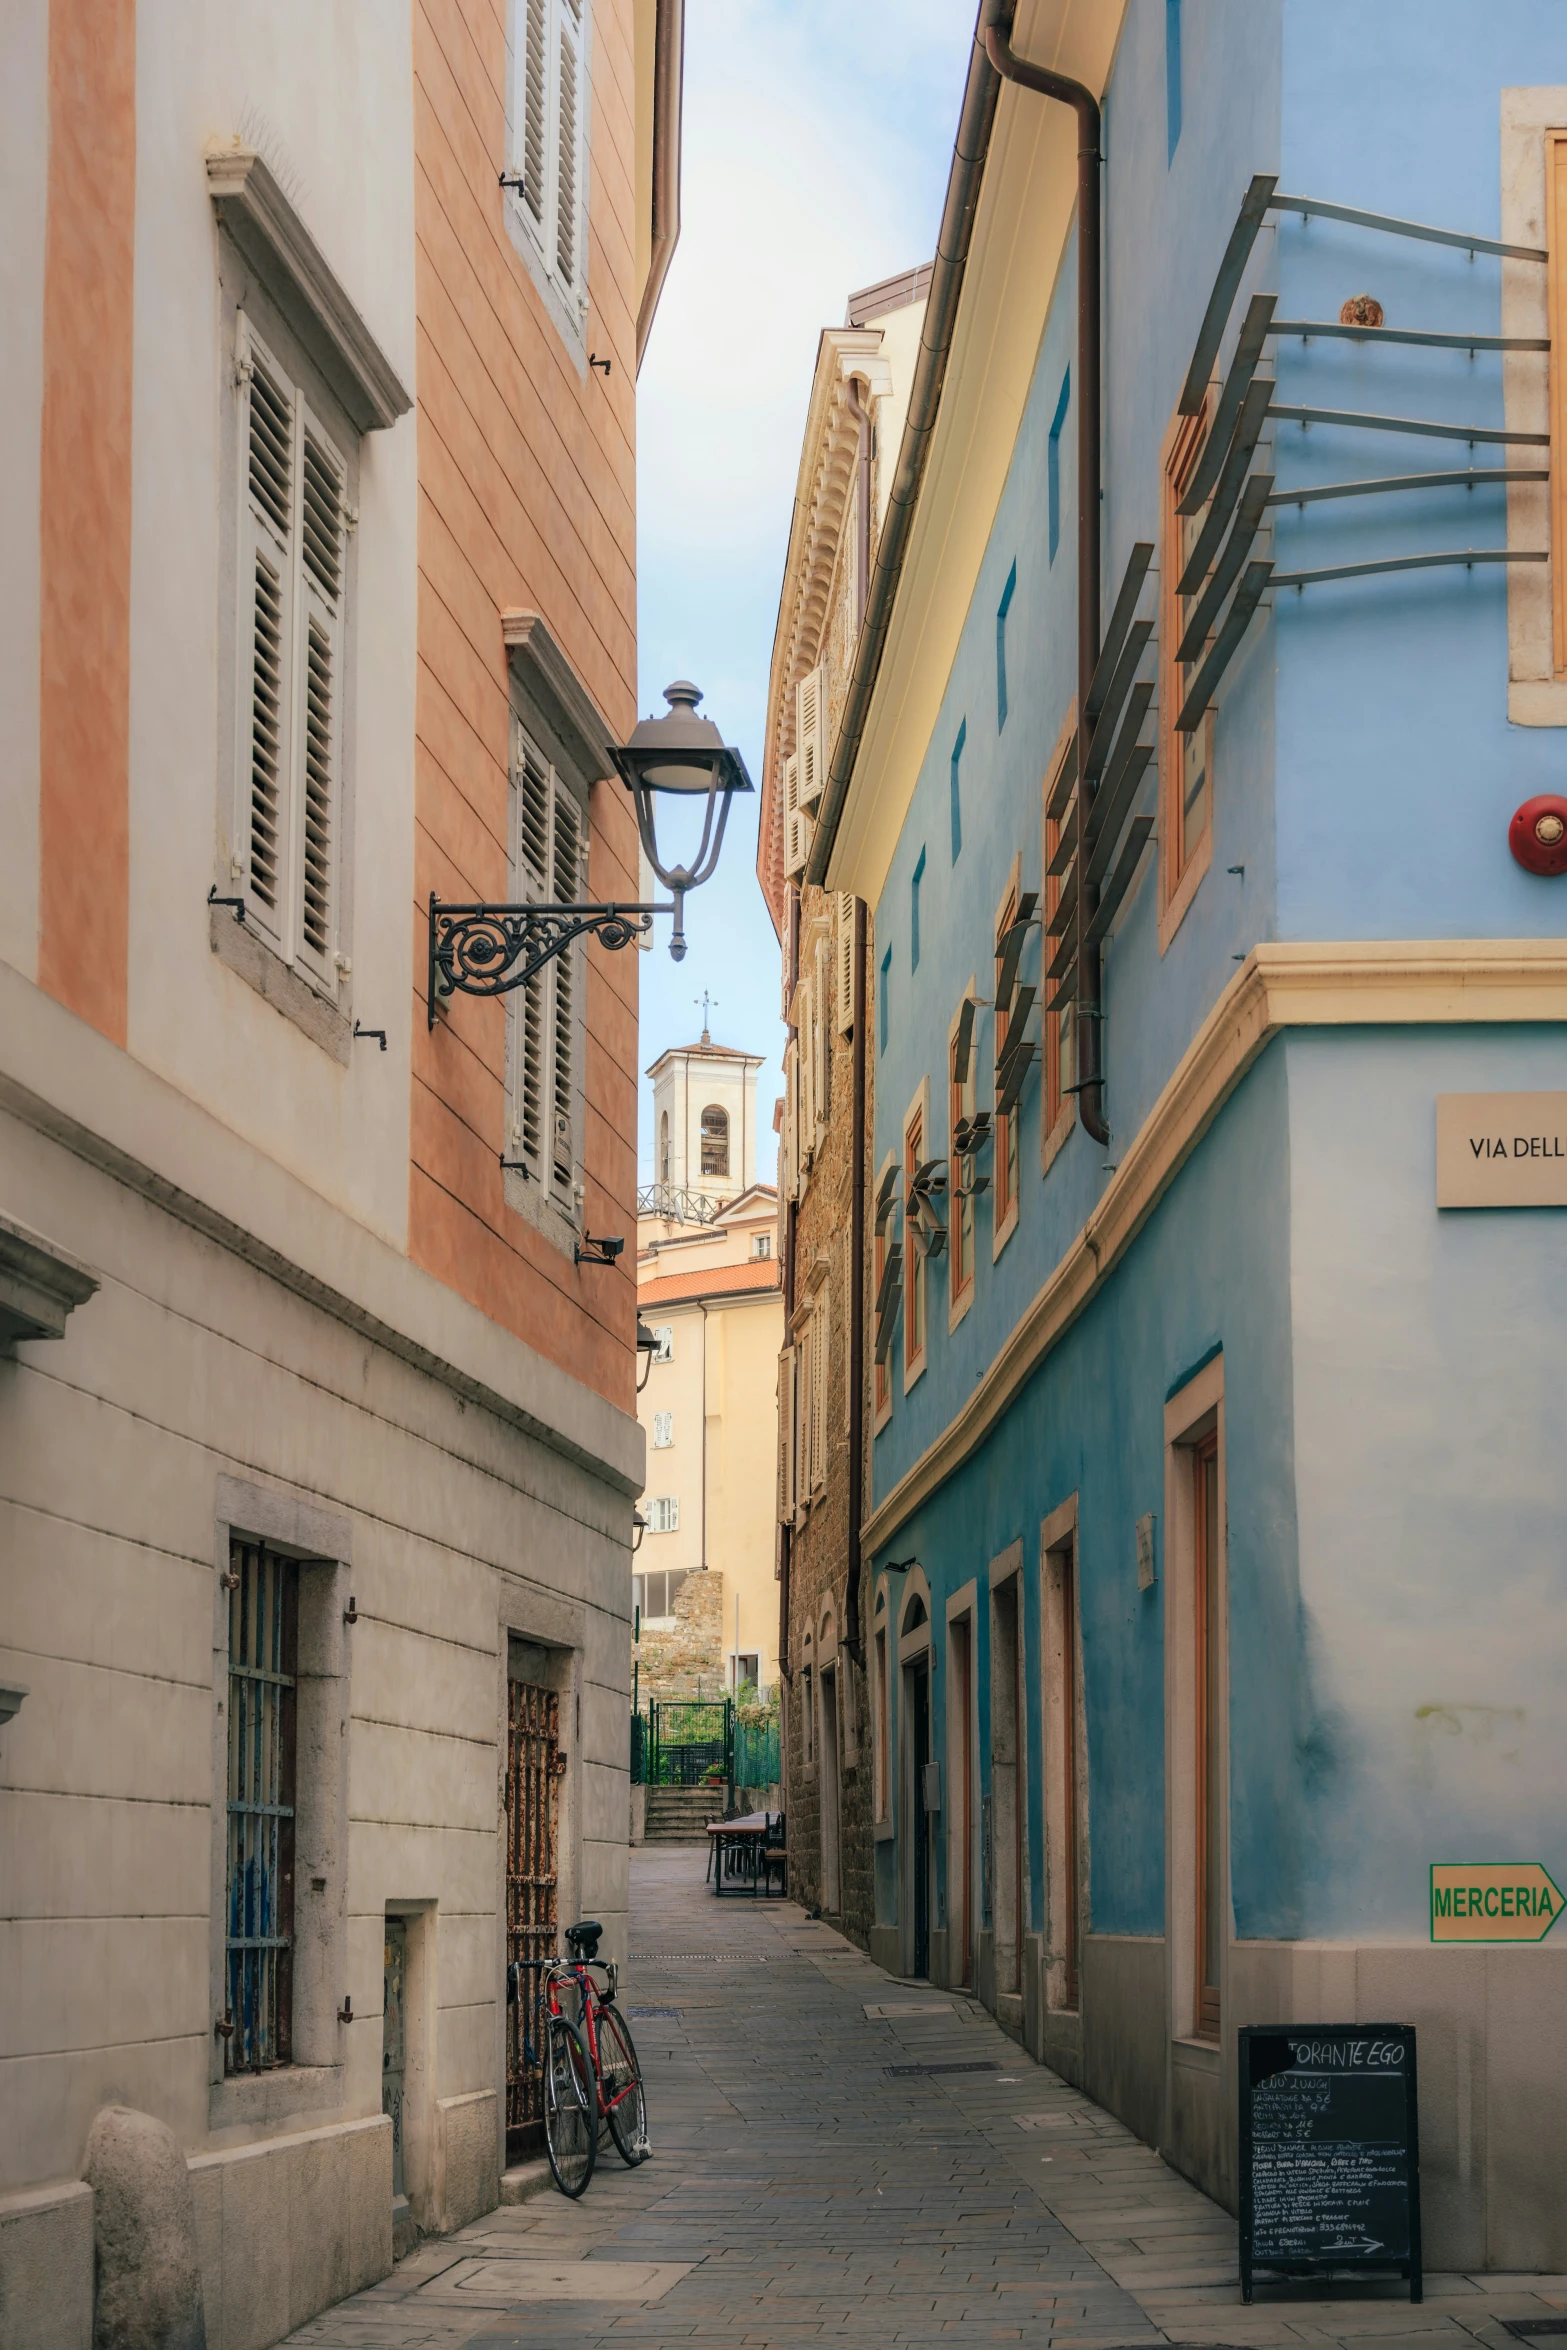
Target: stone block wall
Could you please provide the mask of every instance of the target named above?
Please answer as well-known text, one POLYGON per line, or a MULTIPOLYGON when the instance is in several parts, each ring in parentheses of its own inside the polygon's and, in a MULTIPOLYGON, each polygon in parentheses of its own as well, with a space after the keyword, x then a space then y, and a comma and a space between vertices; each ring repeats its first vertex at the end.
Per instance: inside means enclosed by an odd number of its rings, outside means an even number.
MULTIPOLYGON (((791 1893, 809 1907, 820 1906, 822 1893, 819 1765, 805 1763, 801 1668, 807 1631, 818 1645, 824 1612, 830 1605, 839 1643, 836 1661, 839 1697, 839 1840, 842 1931, 866 1948, 874 1913, 873 1780, 867 1676, 841 1645, 846 1624, 850 1455, 848 1446, 851 1261, 851 1194, 856 1133, 852 1102, 852 1038, 833 1026, 829 1047, 829 1117, 797 1207, 795 1233, 797 1323, 804 1295, 803 1272, 826 1258, 830 1324, 828 1376, 828 1468, 826 1482, 792 1529, 789 1600, 789 1684, 783 1701, 786 1799, 791 1893)), ((807 886, 802 897, 801 927, 835 907, 831 893, 807 886)), ((874 1053, 868 1054, 865 1135, 873 1131, 874 1053)), ((861 1574, 860 1618, 862 1633, 868 1619, 869 1578, 861 1574)), ((867 913, 867 954, 870 973, 875 967, 867 913)), ((867 1311, 866 1368, 868 1376, 872 1332, 867 1311)), ((864 1420, 868 1453, 871 1419, 868 1393, 864 1420)))
POLYGON ((675 1598, 675 1628, 663 1631, 644 1629, 632 1652, 639 1666, 638 1685, 640 1702, 645 1706, 649 1699, 719 1697, 725 1695, 724 1620, 724 1575, 720 1569, 689 1573, 675 1598))

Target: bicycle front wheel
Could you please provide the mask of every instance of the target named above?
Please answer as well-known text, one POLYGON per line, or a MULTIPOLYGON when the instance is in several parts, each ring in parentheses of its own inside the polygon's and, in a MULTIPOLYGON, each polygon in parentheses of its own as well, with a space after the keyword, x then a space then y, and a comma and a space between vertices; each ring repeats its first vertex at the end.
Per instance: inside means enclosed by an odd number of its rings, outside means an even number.
POLYGON ((597 2020, 600 2080, 605 2111, 617 2151, 628 2166, 635 2166, 649 2158, 646 2101, 640 2066, 629 2029, 616 2006, 602 2007, 597 2020))
POLYGON ((562 2016, 550 2016, 547 2025, 544 2071, 545 2138, 549 2162, 558 2189, 573 2200, 582 2196, 593 2174, 597 2150, 597 2103, 590 2064, 579 2032, 562 2016))

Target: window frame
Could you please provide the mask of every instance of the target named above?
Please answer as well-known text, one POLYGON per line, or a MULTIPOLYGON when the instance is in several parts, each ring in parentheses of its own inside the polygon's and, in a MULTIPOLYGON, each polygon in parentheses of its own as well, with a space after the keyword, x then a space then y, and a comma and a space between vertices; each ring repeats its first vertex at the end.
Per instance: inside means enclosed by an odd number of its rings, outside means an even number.
POLYGON ((729 1180, 730 1174, 731 1140, 731 1122, 728 1110, 722 1104, 708 1103, 699 1112, 699 1142, 700 1174, 703 1179, 729 1180), (710 1145, 716 1160, 721 1147, 722 1164, 708 1165, 710 1145), (721 1130, 716 1124, 710 1134, 708 1123, 710 1119, 721 1121, 721 1130))
POLYGON ((234 2028, 223 2039, 224 2080, 249 2079, 291 2067, 293 2054, 293 1962, 295 1946, 295 1858, 297 1805, 299 1653, 299 1567, 286 1552, 237 1536, 231 1537, 229 1618, 226 1651, 226 1830, 222 1926, 225 1954, 224 2015, 234 2028), (252 2057, 245 2019, 259 2007, 270 2008, 271 2021, 256 2028, 252 2057), (246 1653, 265 1616, 268 1654, 246 1653), (246 1915, 236 1920, 236 1897, 245 1899, 246 1915), (257 1996, 235 1995, 254 1981, 257 1996), (259 1897, 262 1914, 249 1914, 249 1904, 259 1897), (254 1892, 258 1871, 263 1890, 254 1892))
MULTIPOLYGON (((573 1251, 584 1225, 588 968, 586 938, 579 937, 523 986, 506 995, 503 1193, 506 1207, 523 1216, 565 1255, 573 1251), (525 1101, 531 1033, 541 1035, 543 1060, 538 1082, 540 1141, 536 1153, 527 1146, 525 1101), (562 1102, 557 1059, 564 1035, 571 1058, 566 1087, 570 1164, 564 1175, 554 1150, 553 1123, 562 1102), (567 991, 565 1020, 560 1010, 562 990, 567 991)), ((508 788, 509 886, 514 903, 570 903, 581 899, 587 887, 591 846, 590 791, 538 724, 532 723, 513 679, 508 788), (548 839, 540 878, 523 853, 529 771, 544 787, 548 802, 548 839), (579 829, 575 874, 570 879, 559 869, 557 825, 563 804, 579 829)))
POLYGON ((1214 757, 1216 712, 1210 707, 1191 736, 1181 736, 1174 723, 1184 700, 1184 679, 1195 672, 1208 647, 1200 647, 1192 662, 1181 664, 1174 658, 1187 614, 1197 597, 1181 598, 1175 589, 1183 564, 1183 540, 1200 529, 1210 501, 1183 522, 1176 509, 1201 455, 1217 397, 1211 385, 1196 415, 1173 417, 1161 450, 1159 621, 1159 950, 1165 953, 1212 862, 1216 807, 1214 757), (1186 746, 1201 743, 1206 811, 1201 837, 1188 845, 1186 823, 1186 746))
POLYGON ((537 12, 547 77, 542 106, 543 188, 537 213, 522 189, 502 186, 503 215, 510 240, 523 259, 584 381, 587 373, 586 328, 590 293, 591 105, 594 35, 592 0, 510 0, 507 24, 506 112, 506 179, 527 178, 527 88, 529 19, 537 12), (563 35, 575 41, 575 134, 572 158, 573 266, 569 276, 561 271, 559 251, 561 153, 559 135, 560 82, 559 65, 563 35))
POLYGON ((877 1597, 874 1615, 872 1649, 873 1770, 873 1826, 891 1828, 890 1787, 891 1719, 889 1665, 889 1620, 885 1586, 877 1597))
POLYGON ((1217 2066, 1228 2002, 1229 1946, 1235 1934, 1229 1888, 1228 1591, 1224 1356, 1221 1351, 1189 1378, 1165 1406, 1165 1488, 1164 1601, 1167 1821, 1167 1957, 1171 2036, 1217 2066), (1198 1476, 1211 1456, 1218 1504, 1205 1562, 1199 1559, 1198 1476), (1204 1987, 1205 1887, 1216 1885, 1219 1922, 1216 1983, 1204 1987), (1207 1564, 1217 1649, 1204 1652, 1199 1615, 1202 1565, 1207 1564), (1216 1742, 1205 1735, 1216 1715, 1221 1727, 1216 1742), (1211 1776, 1198 1766, 1202 1757, 1210 1758, 1211 1776))
POLYGON ((209 1992, 213 2017, 225 2017, 228 1993, 227 1947, 230 1587, 235 1545, 264 1546, 291 1563, 297 1592, 294 1807, 296 1852, 310 1861, 293 1882, 290 2060, 261 2071, 227 2071, 224 2035, 210 2034, 207 2057, 207 2121, 210 2129, 276 2124, 298 2114, 340 2111, 346 2101, 343 2039, 337 2019, 348 1949, 348 1731, 353 1643, 344 1621, 354 1580, 352 1526, 348 1520, 293 1492, 220 1474, 215 1481, 212 1568, 212 1615, 209 1992))
MULTIPOLYGON (((891 1373, 891 1349, 884 1360, 875 1360, 874 1340, 876 1305, 885 1268, 888 1240, 887 1229, 873 1229, 871 1288, 867 1311, 867 1321, 872 1333, 873 1389, 873 1433, 879 1433, 887 1424, 892 1413, 893 1387, 891 1373)), ((878 1167, 871 1199, 877 1197, 888 1170, 898 1163, 895 1152, 887 1151, 878 1167)))
POLYGON ((661 1535, 679 1532, 679 1495, 647 1496, 645 1530, 648 1535, 661 1535), (659 1512, 663 1513, 662 1523, 656 1515, 659 1512))
POLYGON ((243 282, 236 297, 224 296, 233 397, 225 428, 222 571, 232 603, 222 634, 226 646, 223 727, 220 896, 229 890, 246 901, 245 923, 214 907, 210 941, 216 953, 342 1062, 350 1059, 353 797, 356 647, 358 630, 357 519, 362 438, 295 335, 255 282, 243 282), (255 557, 266 539, 278 548, 289 577, 283 665, 287 709, 281 728, 283 872, 274 906, 254 886, 255 557), (326 622, 335 674, 331 690, 327 937, 319 946, 304 933, 307 711, 303 686, 309 667, 303 647, 313 616, 326 622), (258 515, 250 493, 250 428, 257 369, 271 381, 290 418, 289 525, 284 545, 273 521, 258 515), (340 492, 337 608, 307 586, 305 490, 307 440, 323 452, 340 492))
POLYGON ((903 1341, 903 1392, 907 1395, 927 1369, 929 1357, 928 1288, 926 1277, 928 1261, 914 1239, 914 1221, 908 1212, 909 1180, 920 1162, 930 1155, 929 1080, 923 1078, 905 1113, 902 1128, 903 1209, 903 1247, 901 1312, 903 1341), (917 1327, 918 1343, 912 1341, 917 1327))
POLYGON ((970 975, 948 1030, 947 1051, 948 1091, 948 1326, 950 1335, 967 1313, 974 1300, 977 1253, 977 1224, 974 1196, 961 1197, 958 1190, 959 1164, 953 1149, 953 1138, 960 1119, 974 1116, 978 1041, 971 1028, 967 1077, 960 1086, 954 1073, 957 1037, 965 1003, 977 1003, 976 980, 970 975))
MULTIPOLYGON (((993 1263, 1019 1226, 1021 1179, 1021 1099, 1010 1112, 994 1115, 992 1130, 993 1263)), ((993 991, 1001 960, 1000 942, 1015 919, 1021 896, 1021 854, 1014 856, 1008 882, 997 905, 991 975, 993 991)), ((1008 1031, 1008 1015, 998 1010, 993 1013, 992 1077, 1000 1067, 1008 1031)))
POLYGON ((996 630, 997 735, 1004 730, 1010 707, 1009 701, 1006 650, 1006 639, 1008 619, 1017 584, 1017 562, 1014 556, 997 609, 996 630))
POLYGON ((1546 269, 1546 308, 1551 351, 1548 367, 1548 429, 1550 434, 1549 533, 1552 612, 1551 657, 1552 683, 1567 681, 1567 364, 1563 364, 1564 336, 1567 332, 1567 125, 1555 125, 1543 130, 1542 160, 1544 169, 1546 269))
POLYGON ((1049 869, 1079 801, 1078 787, 1075 782, 1059 820, 1048 814, 1066 761, 1076 754, 1076 703, 1074 697, 1045 770, 1042 797, 1043 852, 1040 897, 1042 923, 1040 1005, 1043 1070, 1041 1126, 1041 1173, 1046 1175, 1076 1124, 1075 1095, 1066 1088, 1075 1080, 1075 1044, 1070 964, 1064 978, 1068 993, 1054 1015, 1050 1012, 1048 970, 1055 954, 1049 927, 1061 905, 1064 883, 1073 869, 1070 862, 1066 873, 1052 877, 1049 869))
POLYGON ((1086 1881, 1082 1863, 1087 1849, 1087 1788, 1081 1633, 1078 1498, 1075 1494, 1043 1520, 1040 1533, 1043 1798, 1046 1884, 1044 1973, 1046 2010, 1076 2019, 1081 2013, 1081 1967, 1086 1881))

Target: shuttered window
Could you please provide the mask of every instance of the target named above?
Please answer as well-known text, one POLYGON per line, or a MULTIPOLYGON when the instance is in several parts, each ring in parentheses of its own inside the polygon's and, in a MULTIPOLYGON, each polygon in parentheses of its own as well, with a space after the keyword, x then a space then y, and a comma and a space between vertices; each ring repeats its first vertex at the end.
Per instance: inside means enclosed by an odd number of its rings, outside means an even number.
POLYGON ((590 0, 515 0, 509 178, 521 182, 508 193, 533 249, 570 310, 580 319, 587 302, 587 161, 588 47, 590 0))
POLYGON ((249 917, 282 955, 332 990, 337 983, 347 505, 345 460, 303 393, 242 317, 239 332, 243 492, 239 544, 241 803, 233 853, 244 870, 249 917))
POLYGON ((837 920, 834 967, 835 979, 835 1009, 836 1025, 840 1033, 851 1033, 854 1019, 853 996, 854 963, 853 942, 854 894, 848 891, 836 892, 837 920))
POLYGON ((779 1357, 777 1418, 778 1458, 776 1507, 780 1523, 792 1524, 796 1513, 796 1349, 787 1346, 779 1357))
POLYGON ((810 1487, 814 1494, 825 1485, 828 1465, 827 1434, 828 1365, 830 1337, 828 1291, 825 1285, 818 1295, 809 1326, 810 1382, 810 1487))
MULTIPOLYGON (((510 999, 510 1158, 565 1213, 575 1217, 584 967, 582 942, 576 941, 537 972, 510 999)), ((517 903, 573 903, 581 899, 587 835, 584 809, 571 788, 531 742, 519 721, 514 721, 512 755, 512 853, 517 903)))

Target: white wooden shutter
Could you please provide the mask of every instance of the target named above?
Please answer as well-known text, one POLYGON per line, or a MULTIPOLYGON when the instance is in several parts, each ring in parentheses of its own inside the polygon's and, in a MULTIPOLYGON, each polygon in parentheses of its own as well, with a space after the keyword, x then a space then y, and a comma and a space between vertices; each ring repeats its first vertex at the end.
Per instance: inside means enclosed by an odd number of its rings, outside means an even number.
POLYGON ((818 1294, 810 1325, 811 1376, 810 1381, 810 1448, 813 1491, 825 1483, 827 1464, 827 1410, 830 1321, 828 1306, 828 1289, 825 1283, 818 1294))
POLYGON ((297 746, 295 765, 295 915, 299 956, 321 978, 335 986, 338 845, 341 778, 345 495, 344 463, 316 418, 305 408, 300 489, 299 635, 296 659, 297 746))
POLYGON ((811 1402, 811 1374, 813 1367, 811 1348, 811 1323, 806 1323, 806 1334, 794 1351, 794 1507, 807 1510, 815 1484, 815 1465, 811 1456, 811 1434, 815 1428, 815 1411, 811 1402))
MULTIPOLYGON (((549 1059, 549 979, 547 966, 513 994, 511 1159, 520 1160, 531 1177, 545 1180, 548 1141, 549 1059)), ((514 718, 512 750, 512 858, 516 901, 530 905, 547 899, 550 869, 552 784, 549 768, 532 749, 519 723, 514 718)))
POLYGON ((825 725, 826 669, 824 663, 810 672, 798 683, 796 703, 796 757, 799 761, 798 790, 799 805, 807 811, 814 810, 819 802, 825 777, 826 759, 825 725))
POLYGON ((522 180, 521 201, 534 228, 542 240, 548 204, 549 96, 548 57, 549 53, 548 0, 522 0, 519 16, 518 87, 514 110, 515 168, 522 180))
POLYGON ((787 879, 803 873, 809 856, 813 832, 812 822, 801 808, 799 793, 800 762, 797 753, 784 762, 783 789, 784 870, 787 879))
POLYGON ((790 1023, 795 1031, 793 1051, 794 1134, 794 1156, 797 1179, 810 1166, 814 1150, 815 1132, 814 1080, 816 1065, 811 986, 807 975, 796 987, 791 1006, 790 1023))
POLYGON ((795 1197, 794 1134, 794 1085, 793 1064, 796 1047, 791 1043, 785 1047, 783 1067, 784 1082, 783 1105, 779 1144, 778 1185, 780 1208, 780 1231, 783 1231, 783 1204, 795 1197))
POLYGON ((853 938, 854 896, 850 891, 839 891, 837 895, 837 933, 835 955, 835 1013, 837 1030, 847 1034, 853 1026, 853 938))
MULTIPOLYGON (((581 943, 575 941, 546 968, 551 987, 550 1148, 550 1177, 558 1198, 569 1210, 574 1204, 577 1071, 578 991, 583 980, 581 943)), ((551 853, 552 895, 558 904, 580 900, 585 824, 580 804, 558 776, 552 776, 553 829, 551 853)))
POLYGON ((554 184, 551 261, 563 287, 581 301, 585 291, 586 263, 585 203, 586 179, 585 127, 587 104, 584 14, 587 0, 558 0, 553 36, 555 77, 554 184))
POLYGON ((241 504, 239 591, 242 788, 248 793, 236 830, 236 846, 243 841, 248 905, 259 927, 286 952, 292 843, 293 701, 295 651, 295 411, 293 394, 281 370, 241 317, 237 350, 245 400, 240 430, 246 480, 241 504))
POLYGON ((795 1350, 786 1347, 778 1359, 778 1449, 777 1512, 780 1523, 792 1524, 795 1512, 794 1455, 795 1427, 795 1350))
POLYGON ((830 1085, 829 1048, 833 976, 832 950, 830 938, 823 933, 816 942, 812 983, 812 1010, 814 1139, 818 1148, 824 1138, 830 1114, 830 1085))

